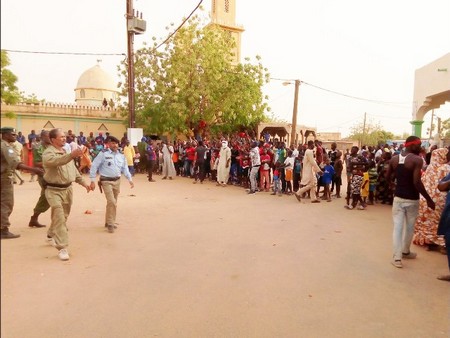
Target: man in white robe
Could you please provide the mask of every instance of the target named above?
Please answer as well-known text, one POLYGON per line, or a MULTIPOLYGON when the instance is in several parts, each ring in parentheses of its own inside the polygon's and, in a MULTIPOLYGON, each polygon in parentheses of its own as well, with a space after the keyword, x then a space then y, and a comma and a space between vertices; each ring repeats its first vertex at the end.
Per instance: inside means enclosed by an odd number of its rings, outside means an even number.
POLYGON ((222 141, 222 146, 219 153, 219 160, 217 170, 217 181, 219 185, 226 186, 227 183, 229 178, 230 170, 231 154, 231 150, 228 146, 228 142, 226 141, 222 141))
POLYGON ((169 145, 164 142, 162 142, 162 152, 163 158, 162 175, 162 179, 168 179, 166 178, 172 179, 176 174, 175 168, 173 163, 172 156, 174 152, 174 150, 173 146, 169 145))
POLYGON ((311 203, 320 203, 320 200, 317 199, 316 191, 317 183, 317 178, 316 174, 322 175, 323 173, 315 159, 313 148, 314 150, 314 141, 310 140, 308 143, 308 148, 305 152, 303 161, 303 165, 302 178, 300 184, 302 187, 294 194, 300 203, 301 201, 301 196, 306 192, 310 191, 311 197, 311 203))

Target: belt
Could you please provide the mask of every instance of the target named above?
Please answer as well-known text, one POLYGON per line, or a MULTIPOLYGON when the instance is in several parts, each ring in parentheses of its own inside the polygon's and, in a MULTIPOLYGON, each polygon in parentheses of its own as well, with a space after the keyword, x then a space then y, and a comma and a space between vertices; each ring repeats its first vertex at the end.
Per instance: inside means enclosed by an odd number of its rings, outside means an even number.
POLYGON ((100 181, 116 181, 120 179, 120 175, 119 177, 108 177, 100 176, 100 181))
POLYGON ((64 184, 51 183, 45 182, 45 186, 60 188, 66 188, 70 187, 72 183, 64 184))

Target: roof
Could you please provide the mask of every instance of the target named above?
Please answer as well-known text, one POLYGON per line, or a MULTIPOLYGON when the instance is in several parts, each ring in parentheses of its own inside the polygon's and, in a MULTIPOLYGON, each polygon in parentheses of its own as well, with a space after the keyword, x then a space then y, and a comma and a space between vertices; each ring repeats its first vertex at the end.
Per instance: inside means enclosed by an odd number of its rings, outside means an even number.
POLYGON ((95 67, 90 68, 83 73, 80 77, 77 83, 75 90, 80 89, 100 89, 104 90, 117 91, 117 86, 112 77, 106 72, 98 65, 93 66, 95 67))

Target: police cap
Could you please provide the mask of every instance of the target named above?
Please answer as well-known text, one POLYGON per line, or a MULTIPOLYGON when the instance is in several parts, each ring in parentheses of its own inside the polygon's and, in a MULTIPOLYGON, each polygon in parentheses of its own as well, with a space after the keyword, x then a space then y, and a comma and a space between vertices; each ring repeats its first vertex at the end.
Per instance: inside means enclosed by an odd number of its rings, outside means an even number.
POLYGON ((16 129, 12 127, 3 127, 0 129, 0 133, 16 133, 16 129))
POLYGON ((108 139, 107 137, 106 142, 111 142, 118 143, 119 145, 120 141, 115 137, 113 136, 108 136, 108 139))

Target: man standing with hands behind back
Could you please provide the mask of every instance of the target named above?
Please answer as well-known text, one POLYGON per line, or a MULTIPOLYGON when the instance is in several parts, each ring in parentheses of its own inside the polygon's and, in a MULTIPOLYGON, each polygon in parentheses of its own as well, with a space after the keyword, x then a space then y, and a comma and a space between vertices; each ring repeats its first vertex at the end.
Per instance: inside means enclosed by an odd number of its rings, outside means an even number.
POLYGON ((393 233, 393 244, 394 254, 391 264, 398 268, 402 268, 402 258, 407 259, 412 259, 416 258, 417 254, 410 251, 410 247, 414 232, 414 225, 418 215, 420 194, 426 199, 428 207, 434 210, 436 205, 427 192, 421 180, 421 170, 423 166, 423 159, 419 156, 421 149, 421 139, 416 136, 411 136, 406 139, 404 152, 394 156, 389 162, 389 166, 385 176, 389 183, 396 180, 395 193, 392 208, 392 213, 394 226, 393 233))
POLYGON ((57 128, 49 132, 50 145, 45 150, 42 155, 42 163, 45 171, 44 175, 45 195, 47 201, 51 208, 51 225, 47 233, 47 238, 53 239, 55 247, 59 250, 58 256, 62 261, 69 260, 69 255, 67 250, 68 242, 68 230, 66 221, 70 213, 71 206, 73 202, 73 194, 72 183, 75 182, 85 187, 87 192, 90 192, 90 187, 83 179, 75 165, 74 159, 82 155, 82 149, 76 149, 68 154, 64 148, 66 141, 66 137, 64 133, 61 129, 57 128))
POLYGON ((131 188, 135 187, 130 174, 125 156, 118 151, 119 144, 119 140, 113 136, 109 136, 106 142, 109 146, 108 148, 98 154, 93 161, 90 171, 90 176, 91 182, 90 187, 91 191, 95 189, 95 181, 97 173, 98 172, 100 176, 99 183, 100 192, 104 191, 107 202, 105 220, 105 227, 107 227, 108 232, 113 233, 115 228, 116 213, 118 196, 120 192, 120 182, 121 174, 123 173, 130 183, 131 188))

